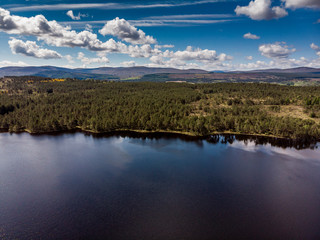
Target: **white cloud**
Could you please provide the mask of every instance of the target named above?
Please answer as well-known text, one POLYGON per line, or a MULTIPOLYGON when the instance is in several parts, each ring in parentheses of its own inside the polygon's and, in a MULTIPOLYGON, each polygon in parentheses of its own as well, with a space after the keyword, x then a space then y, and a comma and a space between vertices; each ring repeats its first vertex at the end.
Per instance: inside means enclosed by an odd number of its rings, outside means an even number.
POLYGON ((25 64, 27 63, 21 61, 15 62, 4 60, 5 61, 0 61, 0 67, 15 66, 19 66, 17 67, 22 66, 28 66, 28 64, 25 64))
POLYGON ((276 58, 268 62, 263 61, 249 62, 251 63, 241 64, 237 64, 230 67, 236 70, 252 70, 263 69, 278 68, 282 69, 298 67, 303 67, 301 66, 309 67, 318 68, 320 67, 320 63, 318 59, 307 59, 304 57, 300 57, 299 59, 291 58, 292 59, 284 58, 276 58))
POLYGON ((85 30, 91 32, 93 31, 93 26, 89 24, 86 24, 85 26, 85 30))
POLYGON ((320 8, 320 1, 318 0, 283 0, 281 1, 285 2, 285 7, 288 8, 296 9, 297 8, 320 8))
POLYGON ((10 12, 0 7, 0 31, 6 32, 10 34, 29 35, 37 36, 41 35, 46 34, 54 36, 61 36, 61 31, 68 31, 64 28, 55 21, 49 21, 42 15, 38 15, 34 17, 26 18, 28 17, 22 17, 14 15, 10 15, 10 12))
POLYGON ((178 26, 182 27, 184 26, 210 24, 220 23, 232 21, 236 21, 235 16, 231 14, 183 14, 179 15, 173 15, 151 16, 147 17, 137 20, 129 20, 130 23, 136 26, 146 26, 144 27, 153 26, 178 26))
POLYGON ((202 19, 219 18, 232 18, 235 16, 231 14, 182 14, 180 15, 168 15, 154 16, 150 16, 143 19, 147 19, 156 20, 163 19, 165 20, 170 19, 202 19))
POLYGON ((309 45, 311 46, 310 47, 314 50, 315 50, 316 54, 320 57, 320 47, 317 45, 313 43, 309 45))
POLYGON ((125 4, 117 3, 91 3, 69 4, 50 4, 52 5, 45 4, 39 5, 23 6, 13 7, 9 9, 12 11, 40 11, 38 10, 46 11, 63 10, 72 9, 107 9, 111 10, 116 9, 137 9, 160 8, 166 8, 183 6, 187 6, 203 4, 210 3, 219 2, 219 0, 206 0, 202 1, 187 1, 172 3, 166 3, 144 4, 133 4, 123 3, 125 4))
POLYGON ((166 48, 174 48, 174 45, 170 44, 166 44, 168 45, 156 45, 153 47, 159 49, 166 48))
POLYGON ((276 19, 284 17, 288 15, 287 11, 284 9, 278 6, 274 7, 271 7, 271 0, 251 0, 248 6, 237 6, 235 10, 236 14, 239 15, 245 15, 249 17, 254 20, 265 20, 276 19))
POLYGON ((195 25, 212 24, 228 22, 232 21, 234 20, 228 19, 201 19, 153 19, 144 19, 140 20, 130 20, 129 22, 134 25, 137 26, 151 27, 160 26, 186 26, 195 25))
POLYGON ((198 64, 191 62, 187 62, 177 59, 173 59, 165 60, 162 58, 157 56, 153 56, 151 60, 152 60, 151 63, 145 65, 145 66, 150 67, 174 68, 181 69, 189 69, 194 68, 192 69, 197 69, 201 68, 198 64))
POLYGON ((320 49, 320 47, 313 43, 311 43, 310 46, 313 50, 319 51, 320 49))
POLYGON ((175 52, 166 50, 162 55, 164 57, 171 58, 184 61, 190 61, 192 60, 202 62, 223 61, 231 60, 233 58, 223 53, 219 55, 218 55, 215 50, 203 49, 205 50, 199 49, 201 48, 194 49, 190 46, 189 46, 183 51, 177 51, 175 52))
POLYGON ((125 50, 122 53, 128 54, 130 57, 137 58, 148 58, 152 56, 153 55, 158 55, 162 53, 161 50, 160 50, 156 48, 152 48, 149 44, 144 44, 146 45, 137 46, 139 45, 131 45, 127 46, 125 50))
POLYGON ((151 62, 158 65, 164 65, 165 63, 164 59, 162 58, 164 57, 158 56, 152 56, 150 59, 151 62))
POLYGON ((99 33, 103 35, 103 36, 108 35, 116 36, 120 39, 133 44, 155 44, 156 40, 151 36, 146 36, 146 34, 141 30, 139 30, 133 26, 127 21, 125 19, 121 19, 117 18, 107 22, 101 30, 99 30, 99 33))
POLYGON ((244 33, 243 38, 248 39, 254 39, 252 40, 260 39, 260 36, 258 36, 254 34, 251 34, 250 32, 245 34, 244 33))
MULTIPOLYGON (((216 63, 233 59, 222 52, 219 56, 215 50, 203 49, 193 49, 190 47, 183 51, 171 51, 167 50, 163 52, 161 48, 170 48, 174 45, 157 45, 153 47, 149 44, 144 43, 154 43, 157 41, 129 24, 126 20, 117 18, 109 22, 101 31, 104 34, 112 34, 128 42, 140 45, 127 45, 120 41, 116 41, 112 38, 104 42, 100 41, 97 35, 87 30, 77 32, 68 27, 64 27, 55 21, 48 21, 44 16, 40 15, 29 18, 11 15, 10 12, 0 8, 0 30, 11 34, 15 34, 31 36, 36 36, 39 42, 41 40, 49 45, 59 47, 76 47, 85 48, 91 51, 106 53, 119 53, 126 54, 134 58, 150 58, 154 56, 159 56, 165 59, 163 64, 172 64, 185 67, 196 65, 189 61, 197 61, 208 65, 211 61, 216 63)), ((103 60, 96 58, 88 58, 80 54, 78 59, 87 65, 94 63, 107 63, 109 60, 104 56, 102 56, 103 60)))
POLYGON ((253 60, 253 56, 247 56, 246 59, 249 60, 253 60))
POLYGON ((78 15, 74 15, 73 11, 71 10, 70 10, 65 14, 68 16, 72 19, 75 20, 81 20, 81 17, 86 17, 89 15, 85 14, 81 14, 79 11, 78 15))
POLYGON ((235 66, 236 69, 241 70, 250 70, 259 69, 270 68, 270 64, 265 63, 267 62, 261 61, 255 61, 257 62, 252 62, 245 64, 240 64, 237 66, 235 66))
POLYGON ((108 58, 106 56, 102 56, 100 55, 99 57, 95 58, 91 58, 85 57, 85 54, 81 52, 79 52, 77 58, 79 60, 84 64, 84 67, 91 64, 98 63, 105 63, 105 64, 110 62, 108 58))
POLYGON ((281 43, 278 42, 271 44, 263 44, 259 46, 259 50, 261 54, 262 55, 269 58, 286 58, 292 53, 296 51, 296 49, 294 48, 290 49, 285 43, 281 43))
POLYGON ((125 61, 121 63, 122 66, 127 67, 132 67, 136 66, 136 65, 135 61, 125 61))
POLYGON ((10 38, 12 39, 8 42, 11 49, 12 53, 16 54, 20 54, 31 57, 46 59, 58 59, 63 57, 60 54, 55 51, 47 49, 40 48, 34 41, 28 41, 24 42, 20 40, 14 38, 10 38))
POLYGON ((73 57, 70 55, 65 55, 67 56, 63 56, 67 59, 68 63, 73 64, 74 62, 73 57))
MULTIPOLYGON (((238 19, 149 19, 145 18, 147 19, 131 20, 127 20, 130 24, 136 27, 142 27, 140 26, 146 27, 167 26, 174 26, 179 27, 192 26, 208 24, 214 24, 228 22, 232 21, 236 21, 238 19)), ((73 26, 78 28, 82 27, 87 24, 92 24, 90 25, 99 24, 104 24, 109 20, 96 20, 92 21, 66 21, 60 22, 61 24, 69 26, 73 26)))
MULTIPOLYGON (((29 18, 11 15, 10 12, 0 8, 0 31, 12 34, 31 36, 36 36, 38 40, 43 40, 46 44, 58 47, 76 47, 85 48, 91 51, 98 51, 120 53, 127 54, 132 57, 142 57, 146 58, 150 57, 154 54, 160 54, 162 50, 155 48, 154 49, 148 44, 144 44, 140 46, 127 45, 121 42, 117 42, 112 38, 104 42, 99 40, 96 34, 86 30, 85 31, 77 32, 67 27, 64 27, 55 21, 48 21, 44 16, 40 15, 29 18)), ((120 27, 118 33, 113 32, 125 40, 138 43, 149 42, 156 42, 153 38, 145 35, 142 31, 137 29, 129 24, 124 20, 125 26, 124 30, 120 27)))
MULTIPOLYGON (((165 45, 153 45, 157 41, 132 25, 126 20, 117 18, 111 21, 111 28, 104 29, 105 32, 131 44, 126 44, 120 41, 116 41, 112 38, 104 42, 98 39, 98 36, 92 32, 92 27, 88 26, 85 31, 78 32, 71 29, 71 27, 65 27, 55 21, 48 21, 44 16, 40 15, 28 18, 12 15, 4 9, 0 8, 0 30, 9 34, 13 34, 30 36, 34 36, 48 44, 53 46, 64 47, 77 47, 84 48, 97 53, 97 57, 90 58, 81 52, 75 58, 81 61, 84 66, 92 64, 108 64, 109 60, 106 55, 111 52, 125 54, 135 58, 149 58, 150 62, 145 65, 152 67, 173 67, 182 69, 195 68, 201 68, 209 70, 223 70, 279 67, 306 66, 315 67, 320 65, 319 58, 311 60, 302 57, 298 59, 288 59, 289 55, 297 50, 288 47, 285 43, 264 44, 259 47, 260 54, 273 59, 269 62, 259 61, 242 65, 235 65, 231 63, 232 57, 224 53, 218 53, 214 50, 188 47, 184 50, 176 51, 169 49, 175 47, 169 44, 165 45)), ((21 42, 17 45, 21 45, 23 50, 17 50, 18 48, 14 46, 15 51, 27 55, 38 57, 45 57, 45 53, 52 50, 39 48, 35 42, 28 41, 26 42, 14 39, 21 42)), ((133 61, 125 61, 120 64, 123 66, 134 66, 137 64, 133 61)), ((74 63, 74 58, 70 55, 62 56, 70 63, 74 63)), ((185 19, 177 15, 172 20, 180 21, 189 20, 195 20, 190 18, 185 19)), ((245 37, 258 38, 259 36, 249 33, 245 37)), ((314 49, 319 56, 315 43, 309 46, 314 49)), ((252 56, 248 56, 247 59, 252 61, 252 56)), ((166 21, 166 19, 159 19, 159 21, 166 21)), ((206 21, 208 19, 197 19, 206 21)))
POLYGON ((153 55, 149 59, 151 63, 147 65, 150 67, 171 67, 183 69, 198 68, 210 68, 215 67, 219 65, 223 65, 225 61, 231 60, 233 58, 223 53, 218 55, 215 50, 201 49, 200 48, 194 49, 190 46, 185 49, 186 50, 180 51, 171 51, 167 50, 153 55), (200 63, 201 65, 197 64, 200 63))
POLYGON ((77 32, 72 30, 68 27, 64 27, 59 24, 55 21, 49 21, 42 15, 38 15, 30 18, 11 15, 10 12, 4 9, 0 8, 0 30, 9 34, 25 35, 30 36, 34 36, 38 37, 38 40, 44 40, 47 44, 59 47, 79 47, 86 48, 92 51, 101 51, 118 52, 122 52, 126 45, 120 42, 116 42, 112 38, 105 42, 100 41, 97 37, 97 35, 89 31, 85 31, 77 32))

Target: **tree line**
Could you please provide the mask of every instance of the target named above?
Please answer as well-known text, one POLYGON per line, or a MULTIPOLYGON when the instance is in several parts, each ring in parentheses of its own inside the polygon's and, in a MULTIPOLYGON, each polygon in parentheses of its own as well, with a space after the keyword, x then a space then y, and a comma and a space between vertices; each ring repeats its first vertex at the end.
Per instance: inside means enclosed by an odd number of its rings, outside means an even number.
POLYGON ((320 114, 319 104, 320 94, 320 87, 294 87, 269 84, 249 83, 221 83, 207 84, 132 82, 115 82, 68 79, 62 82, 43 81, 38 77, 30 81, 30 77, 7 77, 0 80, 1 85, 0 100, 0 128, 6 129, 13 132, 27 130, 34 133, 70 130, 77 128, 84 130, 98 132, 106 132, 122 130, 171 131, 186 132, 198 135, 207 135, 218 132, 230 132, 246 134, 257 134, 296 138, 309 138, 320 139, 320 128, 318 121, 320 114), (281 106, 293 105, 303 107, 305 113, 313 117, 305 118, 280 115, 281 106))

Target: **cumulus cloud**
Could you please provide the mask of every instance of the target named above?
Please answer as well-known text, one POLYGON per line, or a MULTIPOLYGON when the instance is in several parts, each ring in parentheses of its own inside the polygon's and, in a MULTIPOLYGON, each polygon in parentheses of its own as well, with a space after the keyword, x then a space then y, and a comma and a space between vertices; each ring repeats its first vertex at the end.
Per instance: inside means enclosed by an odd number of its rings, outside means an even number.
POLYGON ((320 47, 317 45, 313 43, 309 45, 311 46, 310 47, 314 50, 315 50, 316 54, 320 57, 320 47))
POLYGON ((46 59, 58 59, 63 57, 60 54, 55 51, 47 49, 41 48, 33 41, 29 41, 23 42, 22 40, 18 40, 18 39, 13 38, 8 42, 11 49, 12 53, 16 54, 20 54, 31 57, 46 59))
POLYGON ((27 63, 21 61, 15 62, 4 60, 5 61, 0 61, 0 67, 15 66, 19 66, 17 67, 22 66, 28 66, 28 64, 25 64, 27 63))
POLYGON ((320 47, 313 43, 311 43, 310 46, 313 50, 319 51, 320 49, 320 47))
POLYGON ((162 58, 164 57, 158 56, 152 56, 150 59, 151 62, 158 65, 164 65, 165 63, 164 59, 162 58))
MULTIPOLYGON (((167 60, 163 57, 159 56, 153 56, 149 59, 151 63, 144 65, 150 67, 172 67, 182 69, 199 68, 204 69, 209 71, 218 70, 251 70, 260 69, 281 68, 283 69, 288 68, 299 67, 303 66, 316 68, 320 68, 320 63, 318 59, 308 59, 304 57, 301 57, 297 59, 293 58, 273 58, 269 61, 263 61, 259 60, 254 62, 243 63, 239 64, 234 64, 230 62, 226 62, 216 61, 208 62, 200 65, 196 63, 192 62, 188 62, 177 59, 171 59, 167 60)), ((250 56, 248 60, 252 60, 250 56)))
POLYGON ((247 56, 246 59, 248 60, 252 60, 253 58, 253 56, 247 56))
POLYGON ((271 0, 251 0, 248 6, 237 6, 235 10, 236 14, 239 15, 245 15, 249 17, 254 20, 265 20, 276 19, 284 17, 288 15, 287 11, 279 6, 271 7, 271 0))
POLYGON ((29 18, 12 15, 7 10, 0 8, 0 31, 2 31, 11 34, 23 35, 30 36, 34 36, 38 37, 38 40, 44 40, 47 44, 59 47, 79 47, 86 48, 92 51, 98 51, 121 52, 126 48, 126 45, 120 42, 116 42, 112 38, 105 42, 100 41, 97 37, 97 35, 89 31, 85 31, 77 32, 72 30, 68 27, 64 27, 55 21, 49 21, 42 15, 38 15, 29 18))
POLYGON ((81 17, 87 17, 87 14, 81 14, 79 11, 78 15, 74 15, 73 11, 71 10, 70 10, 65 14, 68 16, 73 20, 81 20, 81 17))
POLYGON ((65 56, 64 56, 70 64, 73 64, 74 62, 73 57, 71 55, 67 55, 65 56))
POLYGON ((125 19, 121 19, 117 18, 107 22, 101 30, 99 30, 99 33, 103 35, 103 36, 108 35, 116 36, 120 39, 133 44, 155 44, 156 40, 151 36, 146 36, 146 34, 141 30, 139 30, 133 26, 127 21, 125 19))
POLYGON ((117 42, 113 39, 109 39, 108 41, 104 42, 100 41, 97 37, 97 35, 89 31, 83 31, 78 33, 72 30, 73 31, 67 31, 63 33, 63 36, 59 37, 45 35, 43 36, 39 36, 38 39, 46 42, 47 44, 60 47, 77 47, 86 48, 91 51, 99 51, 118 52, 122 52, 127 46, 121 42, 117 42))
POLYGON ((293 58, 287 59, 289 58, 272 59, 272 60, 268 62, 262 61, 251 62, 244 64, 235 64, 228 69, 232 68, 235 70, 251 70, 262 69, 279 68, 283 69, 290 68, 299 67, 303 66, 308 67, 319 68, 320 66, 320 62, 316 59, 306 59, 305 57, 301 57, 297 59, 293 58))
MULTIPOLYGON (((152 67, 165 67, 170 68, 187 69, 196 68, 200 68, 200 67, 197 63, 191 62, 187 62, 177 59, 172 59, 166 60, 163 58, 159 56, 153 56, 150 60, 151 63, 150 63, 145 66, 152 67)), ((204 66, 203 67, 204 69, 204 66)))
MULTIPOLYGON (((87 26, 86 30, 78 32, 69 27, 65 27, 55 21, 49 21, 42 15, 27 18, 13 15, 7 10, 0 8, 0 31, 12 34, 36 37, 38 41, 42 41, 48 45, 59 47, 80 47, 97 53, 97 57, 89 58, 83 52, 79 53, 76 59, 81 61, 84 66, 92 64, 105 64, 110 62, 106 55, 107 53, 118 53, 125 54, 134 58, 149 58, 150 62, 147 66, 161 66, 165 67, 190 68, 210 67, 225 68, 230 67, 230 63, 225 63, 233 58, 224 53, 219 54, 214 50, 188 47, 184 50, 180 51, 169 50, 175 46, 171 45, 156 45, 156 40, 152 37, 146 35, 143 31, 136 28, 126 20, 117 18, 106 23, 104 27, 100 30, 101 34, 115 36, 122 40, 127 42, 127 44, 121 41, 115 41, 112 37, 106 41, 99 40, 97 34, 93 33, 91 26, 87 26)), ((70 63, 74 63, 74 58, 70 55, 63 56, 51 50, 41 48, 34 42, 29 41, 25 42, 11 39, 11 43, 13 52, 35 57, 48 58, 64 58, 70 63)), ((126 61, 122 65, 134 65, 133 61, 126 61)))
POLYGON ((290 49, 283 41, 282 43, 276 42, 277 43, 269 44, 264 44, 259 46, 259 50, 261 54, 262 55, 269 58, 286 58, 292 53, 296 51, 296 49, 294 48, 290 49))
POLYGON ((260 39, 260 36, 258 36, 254 34, 251 34, 250 32, 245 34, 244 33, 243 38, 248 39, 254 39, 252 40, 260 39))
POLYGON ((320 8, 320 1, 318 0, 283 0, 281 1, 285 2, 285 7, 288 8, 296 9, 297 8, 320 8))
POLYGON ((146 44, 141 46, 135 45, 136 46, 130 45, 128 46, 126 51, 125 53, 134 58, 148 58, 152 56, 153 55, 157 55, 162 53, 161 50, 154 48, 153 48, 148 44, 146 44))
POLYGON ((11 15, 10 12, 0 7, 0 31, 6 32, 10 34, 30 35, 37 36, 44 34, 55 36, 61 36, 60 32, 66 29, 61 26, 55 21, 49 21, 42 15, 38 15, 34 17, 30 17, 30 18, 11 15))
POLYGON ((177 52, 167 50, 161 55, 164 57, 176 59, 184 61, 190 61, 192 60, 202 62, 223 61, 232 60, 232 57, 222 53, 219 56, 215 50, 214 50, 205 49, 203 50, 199 48, 194 49, 190 46, 189 46, 183 51, 175 51, 177 52))
POLYGON ((100 55, 99 57, 95 58, 91 58, 85 57, 85 54, 81 52, 79 52, 77 58, 77 59, 81 61, 84 65, 85 66, 95 63, 108 63, 110 62, 109 59, 105 56, 100 55))
POLYGON ((135 61, 125 61, 121 63, 122 66, 127 67, 132 67, 136 66, 136 65, 135 61))
POLYGON ((158 49, 167 48, 174 48, 174 45, 170 44, 165 44, 167 45, 155 45, 154 47, 158 49))
POLYGON ((195 49, 190 46, 188 46, 185 50, 181 51, 170 51, 168 50, 152 55, 149 59, 151 63, 147 66, 154 67, 172 67, 185 69, 196 68, 211 68, 225 64, 222 62, 227 61, 232 59, 232 57, 227 55, 223 53, 219 54, 214 50, 203 49, 197 48, 195 49), (198 65, 201 64, 202 66, 198 65))
MULTIPOLYGON (((141 30, 137 29, 125 20, 117 18, 106 23, 104 27, 99 32, 104 35, 112 35, 131 44, 127 45, 120 41, 116 41, 111 38, 103 43, 96 34, 92 33, 90 29, 79 32, 74 31, 69 27, 64 27, 55 21, 48 21, 44 16, 40 15, 33 17, 23 17, 11 15, 9 11, 0 8, 0 31, 13 34, 37 37, 38 41, 42 40, 49 45, 59 47, 76 47, 85 48, 91 51, 106 53, 119 53, 126 54, 134 58, 149 58, 158 56, 164 58, 163 64, 174 64, 178 66, 190 66, 194 64, 190 62, 186 63, 186 61, 197 61, 206 64, 214 62, 224 62, 232 58, 223 53, 218 55, 215 50, 203 49, 193 49, 190 47, 183 51, 169 51, 168 49, 162 52, 162 49, 175 47, 172 45, 156 45, 153 47, 149 44, 155 44, 156 40, 152 37, 147 35, 141 30)), ((88 58, 81 54, 77 57, 80 61, 87 65, 94 63, 107 63, 109 60, 104 56, 99 56, 100 60, 97 58, 88 58)), ((69 62, 73 60, 69 57, 65 57, 69 62)))

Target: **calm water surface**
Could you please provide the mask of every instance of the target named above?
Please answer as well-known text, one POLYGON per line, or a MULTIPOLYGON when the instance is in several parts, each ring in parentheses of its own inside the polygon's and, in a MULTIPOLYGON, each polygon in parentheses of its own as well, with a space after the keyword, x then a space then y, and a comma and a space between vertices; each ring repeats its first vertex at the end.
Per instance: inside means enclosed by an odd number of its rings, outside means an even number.
POLYGON ((0 133, 0 239, 155 239, 284 239, 320 239, 320 150, 316 148, 302 150, 274 147, 270 145, 257 145, 253 142, 235 141, 231 144, 213 144, 203 140, 187 141, 177 138, 164 138, 156 139, 112 136, 114 137, 96 138, 80 133, 57 135, 59 136, 0 133))

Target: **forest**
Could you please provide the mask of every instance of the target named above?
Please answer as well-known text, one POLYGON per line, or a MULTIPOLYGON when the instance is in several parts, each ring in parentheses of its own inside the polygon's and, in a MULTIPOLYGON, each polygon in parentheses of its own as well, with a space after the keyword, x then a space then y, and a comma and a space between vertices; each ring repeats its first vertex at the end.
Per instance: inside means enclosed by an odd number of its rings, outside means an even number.
POLYGON ((128 82, 99 81, 95 80, 57 79, 25 76, 27 77, 5 77, 0 79, 0 128, 4 131, 16 132, 27 131, 31 133, 41 133, 62 131, 78 129, 97 133, 130 130, 137 131, 164 132, 175 132, 200 136, 205 136, 218 133, 228 133, 282 137, 294 139, 320 139, 320 87, 314 86, 303 86, 299 87, 262 83, 204 83, 200 84, 182 83, 128 82))

